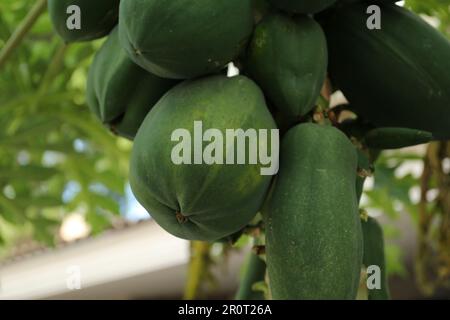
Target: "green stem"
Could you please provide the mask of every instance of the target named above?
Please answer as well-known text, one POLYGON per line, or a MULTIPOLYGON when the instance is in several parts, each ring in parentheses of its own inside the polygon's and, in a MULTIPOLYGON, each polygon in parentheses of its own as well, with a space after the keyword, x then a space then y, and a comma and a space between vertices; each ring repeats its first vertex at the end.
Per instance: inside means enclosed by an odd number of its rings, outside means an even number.
POLYGON ((200 288, 203 280, 207 274, 207 269, 209 257, 209 253, 211 245, 209 243, 198 241, 191 241, 191 254, 188 272, 186 285, 184 295, 184 300, 193 300, 199 297, 200 288))
POLYGON ((39 0, 33 7, 29 13, 25 18, 20 25, 14 32, 8 40, 4 47, 0 53, 0 70, 11 55, 14 49, 18 47, 21 43, 23 39, 30 30, 41 15, 45 11, 47 4, 47 0, 39 0))

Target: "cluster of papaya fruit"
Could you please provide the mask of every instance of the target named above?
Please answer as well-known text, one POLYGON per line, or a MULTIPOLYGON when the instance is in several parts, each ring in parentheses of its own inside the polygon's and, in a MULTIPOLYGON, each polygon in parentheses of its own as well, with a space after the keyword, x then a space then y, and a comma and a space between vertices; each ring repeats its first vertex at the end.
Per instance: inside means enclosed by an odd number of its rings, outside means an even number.
MULTIPOLYGON (((175 236, 190 240, 217 241, 238 237, 260 211, 264 249, 261 256, 252 255, 238 295, 242 299, 263 296, 251 289, 255 282, 267 280, 272 299, 355 299, 360 283, 361 267, 375 265, 381 269, 382 287, 369 291, 369 299, 385 299, 389 297, 386 280, 382 231, 375 219, 360 216, 359 203, 365 178, 380 150, 409 146, 450 137, 450 42, 416 15, 388 0, 67 0, 48 0, 50 14, 56 30, 66 42, 86 41, 109 35, 94 59, 88 75, 87 101, 94 114, 115 133, 134 141, 130 164, 130 182, 134 194, 159 225, 175 236), (202 154, 183 155, 183 164, 173 162, 174 141, 179 141, 186 132, 195 137, 195 122, 224 132, 229 128, 260 131, 280 129, 282 136, 279 157, 279 173, 275 176, 260 175, 261 163, 225 163, 225 159, 238 157, 229 143, 207 130, 199 145, 213 147, 214 161, 207 163, 198 161, 202 154), (350 103, 330 109, 321 92, 325 82, 334 91, 341 90, 350 103), (375 4, 380 11, 381 28, 368 28, 368 8, 375 4), (230 62, 239 68, 241 75, 231 76, 226 73, 230 62), (341 120, 342 110, 350 111, 355 116, 341 120), (68 23, 78 15, 81 23, 68 23), (187 129, 178 135, 179 128, 187 129)), ((244 154, 249 157, 261 150, 279 152, 275 143, 246 144, 244 154)))

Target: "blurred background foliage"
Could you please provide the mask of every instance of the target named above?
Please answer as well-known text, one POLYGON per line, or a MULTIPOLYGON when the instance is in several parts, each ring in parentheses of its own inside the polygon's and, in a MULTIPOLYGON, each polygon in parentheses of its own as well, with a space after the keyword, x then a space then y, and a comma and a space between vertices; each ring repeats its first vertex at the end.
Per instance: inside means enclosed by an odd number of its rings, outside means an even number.
MULTIPOLYGON (((58 240, 58 231, 64 218, 73 213, 81 214, 90 226, 92 234, 97 234, 108 228, 124 214, 125 192, 127 183, 128 161, 131 143, 108 132, 90 113, 85 103, 85 87, 87 71, 94 54, 104 40, 92 42, 65 45, 52 30, 48 15, 45 11, 6 63, 0 67, 0 258, 19 242, 32 238, 48 246, 54 245, 58 240)), ((434 144, 428 147, 396 152, 385 152, 377 162, 374 177, 370 179, 362 206, 371 213, 380 214, 392 221, 398 220, 403 212, 412 216, 419 240, 416 268, 418 281, 426 293, 430 293, 439 285, 449 285, 450 246, 449 225, 450 207, 439 205, 439 199, 450 198, 450 193, 445 193, 445 181, 439 185, 439 177, 446 174, 445 164, 448 155, 438 154, 431 163, 441 163, 441 174, 424 181, 424 174, 430 171, 430 150, 440 149, 442 145, 434 144), (426 194, 434 190, 435 197, 423 196, 425 187, 426 194), (438 221, 423 219, 434 214, 438 221), (430 279, 428 271, 431 267, 434 271, 430 279)), ((0 51, 37 1, 34 0, 0 0, 0 51)), ((428 16, 427 20, 450 37, 450 0, 407 0, 405 5, 414 11, 428 16)), ((390 244, 387 248, 389 274, 408 275, 403 260, 404 253, 394 241, 404 232, 398 224, 385 224, 385 232, 390 244)))
MULTIPOLYGON (((110 134, 91 114, 85 104, 85 92, 86 74, 94 52, 98 49, 102 41, 70 45, 65 45, 53 32, 48 15, 45 11, 20 45, 0 69, 0 243, 4 248, 30 236, 47 245, 53 245, 62 219, 69 214, 76 212, 82 214, 90 225, 92 234, 96 234, 109 227, 115 216, 121 212, 119 205, 123 199, 128 167, 128 157, 131 144, 110 134)), ((0 50, 37 1, 31 0, 19 0, 9 1, 1 0, 0 5, 0 50)))
POLYGON ((414 11, 418 13, 433 17, 437 19, 438 28, 443 32, 450 36, 450 0, 405 0, 405 6, 414 11))

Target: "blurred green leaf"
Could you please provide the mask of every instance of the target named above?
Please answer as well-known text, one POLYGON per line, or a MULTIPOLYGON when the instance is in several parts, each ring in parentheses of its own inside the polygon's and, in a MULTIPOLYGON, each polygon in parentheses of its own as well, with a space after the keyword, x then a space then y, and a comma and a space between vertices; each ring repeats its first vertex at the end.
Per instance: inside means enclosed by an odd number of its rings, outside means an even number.
POLYGON ((100 208, 108 211, 113 214, 118 214, 119 210, 119 206, 118 202, 114 200, 110 197, 101 195, 94 193, 90 193, 89 197, 90 196, 92 200, 96 205, 96 206, 100 208))
POLYGON ((25 179, 29 181, 38 181, 47 180, 59 173, 59 170, 52 168, 46 168, 41 166, 31 165, 27 165, 25 166, 18 166, 14 168, 3 168, 0 171, 0 180, 19 179, 25 179))
POLYGON ((387 245, 385 248, 385 252, 387 263, 387 273, 390 275, 398 275, 404 277, 408 276, 408 272, 405 267, 404 264, 403 254, 401 248, 397 245, 387 245))
POLYGON ((11 200, 0 194, 0 215, 8 222, 12 224, 22 224, 26 222, 24 211, 15 201, 11 200))
POLYGON ((0 247, 4 246, 6 242, 5 241, 5 240, 2 236, 0 232, 0 247))
MULTIPOLYGON (((53 31, 48 14, 44 13, 0 72, 0 192, 7 188, 11 194, 7 197, 0 193, 0 217, 19 233, 31 231, 34 238, 49 245, 54 243, 54 235, 65 216, 77 210, 85 212, 95 234, 110 226, 110 220, 121 211, 119 204, 124 194, 128 170, 129 147, 125 148, 90 112, 85 100, 85 90, 87 73, 94 54, 104 40, 74 44, 66 47, 53 31), (107 190, 101 194, 91 191, 91 186, 101 184, 107 190), (78 184, 81 189, 77 194, 67 186, 71 183, 78 184), (44 212, 53 212, 57 209, 52 219, 42 217, 44 212)), ((17 0, 13 1, 0 1, 0 49, 34 5, 34 0, 17 0)))
POLYGON ((92 210, 90 210, 88 214, 86 216, 86 220, 90 225, 92 229, 92 231, 91 229, 93 235, 96 235, 100 233, 109 227, 110 227, 111 223, 109 219, 107 217, 92 210))
POLYGON ((56 229, 59 225, 59 221, 40 216, 30 220, 33 226, 34 233, 35 239, 49 246, 55 246, 55 239, 56 229))
POLYGON ((405 0, 405 6, 409 8, 418 13, 424 14, 436 18, 439 25, 440 30, 450 36, 450 0, 405 0))

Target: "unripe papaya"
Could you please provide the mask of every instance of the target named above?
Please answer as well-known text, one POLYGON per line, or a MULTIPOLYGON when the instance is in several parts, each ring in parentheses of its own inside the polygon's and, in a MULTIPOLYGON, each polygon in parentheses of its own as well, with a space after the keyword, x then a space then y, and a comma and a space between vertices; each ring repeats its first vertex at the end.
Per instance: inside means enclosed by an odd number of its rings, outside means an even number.
POLYGON ((53 25, 56 31, 66 42, 87 41, 97 39, 108 34, 118 22, 119 4, 120 0, 48 0, 48 8, 53 25), (78 16, 81 24, 72 26, 69 23, 78 16), (80 12, 76 11, 78 7, 80 12))
MULTIPOLYGON (((134 194, 138 200, 164 229, 177 237, 192 240, 215 241, 240 230, 251 221, 259 210, 271 181, 271 176, 262 174, 262 170, 267 167, 260 160, 253 163, 248 160, 256 155, 275 153, 276 144, 270 141, 277 136, 272 134, 272 129, 276 130, 276 125, 266 105, 263 94, 254 82, 243 76, 228 78, 224 76, 213 76, 184 82, 170 90, 147 115, 136 136, 131 156, 130 171, 130 183, 134 194), (233 147, 251 130, 255 132, 266 132, 269 144, 260 139, 255 143, 250 134, 244 142, 244 148, 233 147), (235 161, 245 155, 245 161, 241 164, 235 161), (232 131, 241 131, 240 138, 232 131), (232 132, 231 139, 225 132, 232 132)), ((278 153, 274 164, 278 168, 278 153)))
POLYGON ((270 0, 252 0, 253 14, 255 23, 256 23, 260 22, 263 17, 269 12, 271 7, 269 2, 268 1, 270 0))
POLYGON ((257 27, 253 36, 249 50, 246 67, 246 72, 261 86, 268 97, 280 111, 292 118, 297 118, 304 115, 314 108, 325 80, 328 60, 326 38, 319 24, 307 16, 290 17, 279 12, 265 17, 257 27))
POLYGON ((334 4, 337 0, 270 0, 273 5, 281 9, 291 13, 316 13, 324 10, 334 4))
POLYGON ((236 243, 244 233, 245 228, 242 229, 232 234, 217 240, 216 241, 217 243, 230 244, 232 245, 236 243))
POLYGON ((381 276, 380 287, 379 289, 375 288, 369 290, 368 296, 369 300, 386 300, 390 299, 385 259, 383 231, 381 227, 375 219, 369 217, 367 221, 361 221, 362 225, 364 244, 364 250, 363 263, 366 268, 370 266, 376 266, 380 268, 381 276))
POLYGON ((382 14, 381 21, 381 29, 369 30, 367 26, 367 4, 354 4, 334 10, 324 23, 330 52, 330 76, 360 115, 378 127, 399 127, 415 129, 431 132, 435 138, 450 138, 450 83, 450 42, 439 32, 413 13, 396 5, 380 5, 382 14))
POLYGON ((266 269, 266 265, 264 261, 255 253, 251 252, 248 256, 248 258, 244 267, 244 272, 242 276, 238 290, 235 297, 235 300, 264 300, 264 296, 263 292, 253 290, 253 284, 264 281, 265 277, 266 269))
POLYGON ((393 128, 386 127, 382 128, 377 128, 373 129, 366 134, 364 138, 364 142, 368 147, 378 149, 398 149, 427 143, 433 141, 433 135, 429 132, 418 130, 406 128, 393 128))
POLYGON ((245 47, 253 29, 253 23, 252 0, 199 0, 195 1, 187 0, 122 0, 120 7, 120 36, 122 44, 134 61, 149 71, 161 77, 180 79, 194 78, 220 70, 240 54, 245 47))
POLYGON ((332 127, 313 124, 301 124, 289 130, 283 138, 280 157, 280 169, 265 217, 266 227, 266 256, 271 294, 274 299, 355 299, 358 289, 362 259, 362 234, 355 188, 357 165, 357 157, 355 148, 346 136, 340 131, 332 127))
POLYGON ((163 79, 149 73, 132 62, 124 50, 120 46, 116 27, 96 55, 89 71, 87 86, 87 102, 94 114, 115 133, 129 139, 133 139, 138 129, 148 112, 167 91, 177 83, 173 80, 163 79))

